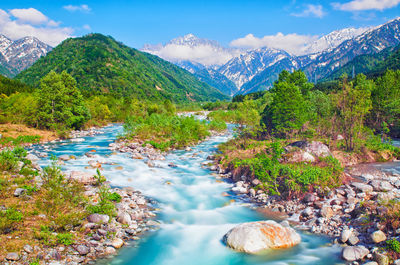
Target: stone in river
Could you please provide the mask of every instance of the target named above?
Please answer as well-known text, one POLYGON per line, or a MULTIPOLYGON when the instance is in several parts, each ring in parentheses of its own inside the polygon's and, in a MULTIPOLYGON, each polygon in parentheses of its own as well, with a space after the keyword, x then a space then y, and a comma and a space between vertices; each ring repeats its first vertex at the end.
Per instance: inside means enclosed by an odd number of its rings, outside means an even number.
POLYGON ((263 250, 272 249, 276 249, 293 247, 301 242, 301 237, 295 230, 289 227, 285 227, 273 221, 269 220, 270 221, 264 221, 244 223, 237 226, 232 229, 224 236, 224 240, 228 246, 237 251, 255 254, 263 250))
POLYGON ((376 231, 371 234, 371 240, 375 243, 379 243, 386 240, 387 237, 386 237, 385 233, 379 230, 376 231))
POLYGON ((348 261, 354 261, 363 259, 365 256, 369 254, 369 250, 363 246, 348 246, 344 248, 342 254, 343 259, 347 260, 348 261))

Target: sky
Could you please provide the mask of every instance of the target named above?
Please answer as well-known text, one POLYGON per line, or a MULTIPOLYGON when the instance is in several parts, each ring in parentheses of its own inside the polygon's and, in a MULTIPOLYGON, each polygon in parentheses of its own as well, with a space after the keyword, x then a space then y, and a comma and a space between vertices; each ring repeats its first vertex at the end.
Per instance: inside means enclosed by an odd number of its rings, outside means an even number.
POLYGON ((16 39, 29 35, 34 36, 54 47, 66 38, 80 36, 93 32, 109 35, 131 47, 142 48, 144 44, 165 43, 176 37, 191 33, 203 38, 215 40, 227 47, 251 47, 259 46, 266 42, 277 41, 303 42, 341 28, 350 27, 362 27, 378 25, 396 17, 400 16, 400 0, 339 0, 333 1, 303 0, 200 0, 196 1, 184 0, 43 0, 29 1, 25 0, 0 0, 0 33, 12 39, 16 39))

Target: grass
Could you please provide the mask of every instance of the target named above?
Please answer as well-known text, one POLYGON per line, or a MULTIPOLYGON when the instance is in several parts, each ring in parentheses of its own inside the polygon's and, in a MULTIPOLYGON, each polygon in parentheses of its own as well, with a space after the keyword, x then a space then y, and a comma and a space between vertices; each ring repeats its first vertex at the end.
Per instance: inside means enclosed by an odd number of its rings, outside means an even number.
POLYGON ((134 117, 132 116, 128 118, 125 124, 126 138, 129 139, 142 139, 156 148, 164 151, 173 148, 182 148, 186 146, 194 144, 203 139, 210 134, 208 128, 207 122, 198 120, 191 116, 182 116, 167 114, 162 114, 154 113, 146 117, 134 117))
POLYGON ((234 139, 220 146, 220 151, 222 152, 219 156, 220 163, 224 166, 230 168, 235 171, 253 178, 259 179, 261 183, 257 188, 264 190, 269 194, 276 194, 285 196, 300 195, 307 191, 319 189, 323 190, 326 187, 332 187, 340 185, 343 169, 335 158, 331 157, 321 158, 315 163, 285 163, 281 161, 284 151, 283 146, 287 143, 284 141, 262 141, 252 140, 234 139))

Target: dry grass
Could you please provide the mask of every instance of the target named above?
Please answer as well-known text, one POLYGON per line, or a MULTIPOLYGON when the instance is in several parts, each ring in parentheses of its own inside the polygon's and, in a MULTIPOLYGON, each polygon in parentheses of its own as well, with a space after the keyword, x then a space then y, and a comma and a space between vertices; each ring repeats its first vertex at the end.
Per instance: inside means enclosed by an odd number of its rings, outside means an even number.
POLYGON ((58 138, 57 134, 53 131, 43 130, 32 128, 25 125, 17 124, 0 124, 0 133, 1 133, 3 137, 11 137, 15 138, 19 136, 24 135, 22 136, 33 135, 31 136, 37 135, 41 137, 41 142, 45 142, 54 140, 58 138))

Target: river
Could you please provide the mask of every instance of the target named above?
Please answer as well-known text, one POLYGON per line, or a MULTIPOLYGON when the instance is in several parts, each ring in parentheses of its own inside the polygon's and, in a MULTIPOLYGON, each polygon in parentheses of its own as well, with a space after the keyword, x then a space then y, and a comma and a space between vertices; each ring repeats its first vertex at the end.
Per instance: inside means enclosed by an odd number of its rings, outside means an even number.
POLYGON ((49 158, 43 158, 38 162, 43 167, 50 163, 50 155, 74 155, 76 159, 68 161, 61 167, 65 171, 77 170, 95 172, 90 169, 85 169, 88 165, 88 161, 93 159, 85 156, 86 152, 95 150, 96 159, 112 163, 112 165, 104 165, 103 173, 114 187, 131 186, 140 191, 145 195, 157 202, 156 207, 161 209, 157 217, 161 224, 159 230, 149 232, 140 240, 131 245, 124 248, 114 258, 100 261, 97 264, 128 265, 213 265, 219 264, 228 265, 265 264, 272 265, 299 264, 327 265, 343 263, 340 259, 340 248, 329 244, 330 240, 324 237, 301 233, 302 243, 289 250, 270 251, 259 255, 249 255, 235 252, 225 246, 221 240, 224 234, 237 224, 244 222, 267 219, 241 200, 235 200, 235 195, 229 192, 232 184, 216 180, 211 171, 202 167, 202 163, 206 161, 208 156, 216 151, 217 145, 228 140, 233 135, 216 136, 193 147, 191 151, 175 151, 167 155, 165 161, 156 161, 157 168, 149 168, 143 160, 136 160, 123 153, 113 153, 108 146, 124 131, 121 125, 115 125, 101 129, 102 134, 83 138, 81 142, 74 142, 69 140, 36 146, 35 151, 49 153, 49 158), (174 168, 167 166, 171 162, 178 166, 174 168), (231 196, 226 197, 221 194, 227 191, 231 196))

